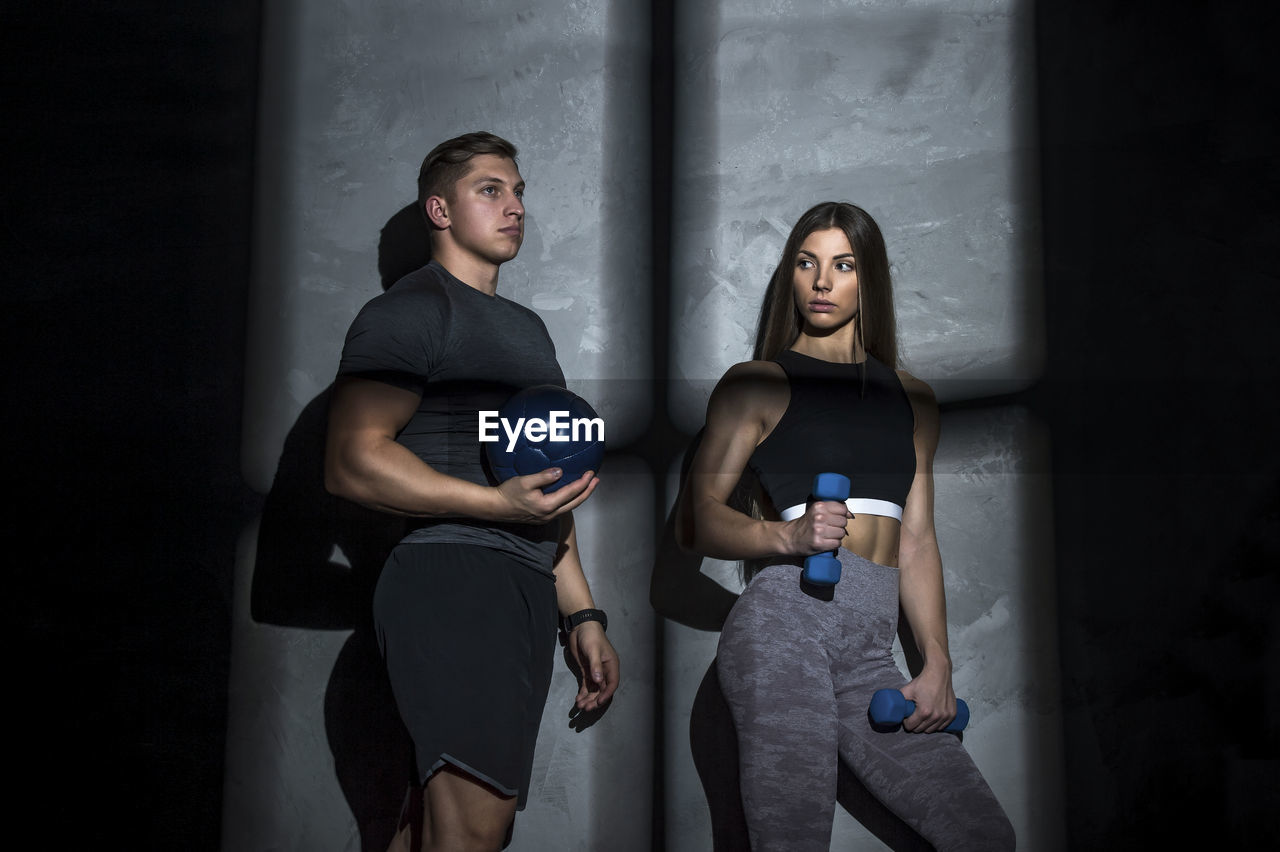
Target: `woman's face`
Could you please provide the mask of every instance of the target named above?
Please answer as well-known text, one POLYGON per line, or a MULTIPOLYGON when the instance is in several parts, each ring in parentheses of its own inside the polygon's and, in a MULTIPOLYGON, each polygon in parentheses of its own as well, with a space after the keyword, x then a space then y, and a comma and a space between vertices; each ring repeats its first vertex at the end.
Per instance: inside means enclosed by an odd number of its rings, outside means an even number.
POLYGON ((813 232, 803 241, 794 260, 793 285, 796 306, 806 331, 828 334, 849 324, 858 312, 858 281, 855 258, 850 244, 844 232, 837 227, 813 232))

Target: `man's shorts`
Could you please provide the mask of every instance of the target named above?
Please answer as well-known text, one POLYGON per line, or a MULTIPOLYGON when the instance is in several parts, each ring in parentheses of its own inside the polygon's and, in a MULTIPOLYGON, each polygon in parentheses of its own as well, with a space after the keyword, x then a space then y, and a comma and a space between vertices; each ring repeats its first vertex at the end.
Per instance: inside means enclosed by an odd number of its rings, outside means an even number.
POLYGON ((536 740, 553 670, 558 615, 554 579, 526 566, 500 551, 470 544, 413 543, 397 545, 382 570, 374 597, 374 622, 398 708, 414 743, 417 781, 423 784, 447 762, 508 796, 517 796, 517 809, 525 808, 536 740))

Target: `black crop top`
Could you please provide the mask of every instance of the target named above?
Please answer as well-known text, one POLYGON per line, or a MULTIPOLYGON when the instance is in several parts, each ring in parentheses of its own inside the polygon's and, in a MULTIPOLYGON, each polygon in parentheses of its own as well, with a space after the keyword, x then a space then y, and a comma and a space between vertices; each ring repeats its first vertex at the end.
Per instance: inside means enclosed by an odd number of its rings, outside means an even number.
POLYGON ((862 364, 831 363, 789 350, 780 353, 776 360, 787 376, 791 394, 789 404, 769 436, 757 446, 748 462, 777 511, 808 501, 815 474, 826 472, 841 473, 851 479, 851 497, 885 500, 904 508, 915 471, 914 416, 907 394, 894 370, 869 355, 865 363, 866 379, 863 395, 862 364))

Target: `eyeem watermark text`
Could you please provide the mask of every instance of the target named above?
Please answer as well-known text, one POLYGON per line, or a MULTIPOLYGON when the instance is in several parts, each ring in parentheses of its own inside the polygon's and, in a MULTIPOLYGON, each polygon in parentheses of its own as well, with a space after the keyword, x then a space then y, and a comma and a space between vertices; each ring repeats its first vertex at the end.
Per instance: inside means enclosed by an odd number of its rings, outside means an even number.
POLYGON ((512 452, 521 434, 529 441, 535 443, 546 441, 558 442, 604 440, 604 423, 602 418, 571 418, 568 411, 549 411, 549 419, 519 417, 513 426, 509 419, 499 416, 499 412, 494 410, 479 410, 478 429, 480 442, 496 442, 500 440, 499 425, 507 438, 506 452, 512 452))

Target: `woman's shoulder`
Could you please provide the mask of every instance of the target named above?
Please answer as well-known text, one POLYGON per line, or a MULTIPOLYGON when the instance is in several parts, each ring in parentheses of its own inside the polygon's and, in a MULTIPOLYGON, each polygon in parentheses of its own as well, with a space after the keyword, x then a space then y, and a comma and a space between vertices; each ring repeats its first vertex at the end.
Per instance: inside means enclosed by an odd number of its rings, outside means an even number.
POLYGON ((725 373, 720 381, 746 379, 785 379, 786 375, 782 367, 776 361, 758 360, 751 360, 737 363, 731 366, 725 373))
POLYGON ((713 409, 729 410, 740 416, 748 410, 758 409, 762 406, 775 407, 780 400, 784 407, 790 394, 786 373, 775 361, 752 360, 735 364, 728 369, 719 381, 712 393, 711 405, 713 409))
POLYGON ((908 370, 899 368, 895 372, 904 389, 913 402, 917 399, 932 402, 936 407, 936 397, 931 387, 927 382, 914 376, 908 370))
POLYGON ((763 392, 771 394, 787 387, 787 374, 779 364, 773 361, 753 360, 736 363, 730 367, 718 382, 715 390, 716 394, 753 395, 763 392))

